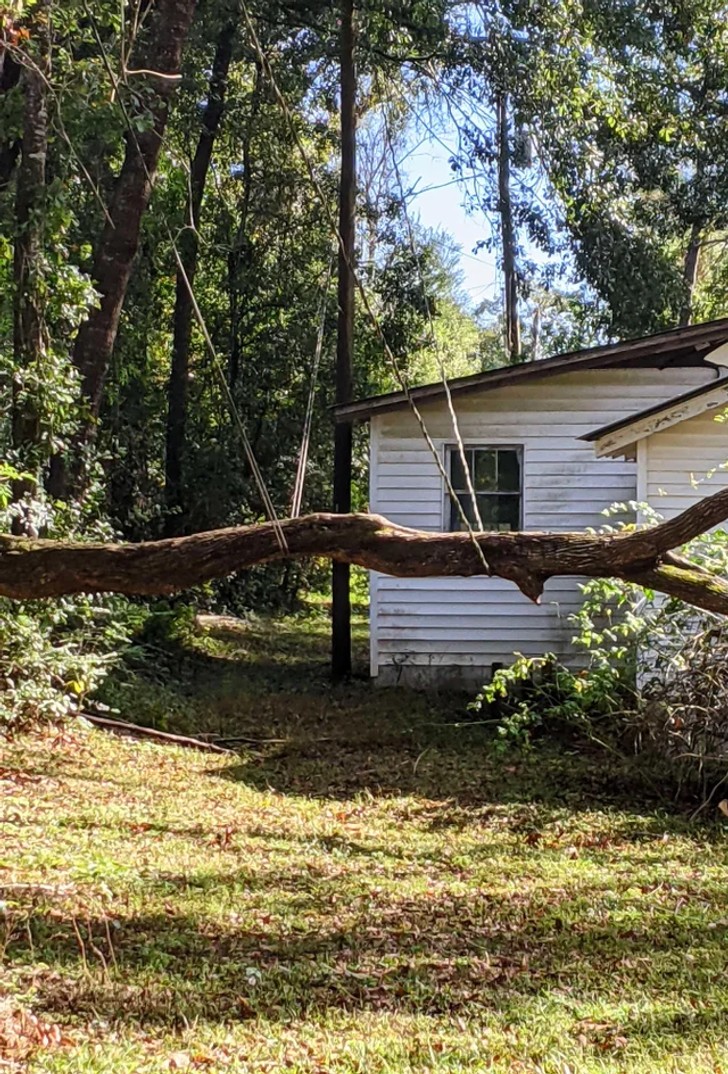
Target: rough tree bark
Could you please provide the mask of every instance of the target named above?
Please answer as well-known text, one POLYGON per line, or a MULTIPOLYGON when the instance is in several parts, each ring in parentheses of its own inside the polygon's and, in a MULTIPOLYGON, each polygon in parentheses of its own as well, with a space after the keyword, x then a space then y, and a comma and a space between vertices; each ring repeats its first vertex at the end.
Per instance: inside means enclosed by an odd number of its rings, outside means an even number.
POLYGON ((74 347, 73 360, 81 378, 82 398, 86 405, 86 422, 67 455, 56 454, 52 459, 47 484, 48 493, 59 500, 68 496, 71 486, 83 483, 83 448, 93 437, 126 294, 139 244, 142 220, 150 199, 172 98, 178 83, 182 54, 196 6, 196 0, 157 0, 145 37, 146 47, 134 61, 137 65, 129 76, 136 90, 143 91, 142 79, 146 84, 145 105, 152 124, 147 128, 127 132, 124 160, 116 182, 106 221, 95 252, 92 276, 101 301, 79 328, 74 347))
POLYGON ((499 209, 501 224, 505 303, 506 346, 509 363, 515 364, 521 361, 521 339, 518 303, 515 232, 513 222, 510 175, 510 160, 508 98, 506 94, 500 94, 496 101, 498 157, 499 209))
POLYGON ((190 171, 189 191, 186 215, 187 226, 180 237, 179 252, 182 268, 177 270, 173 331, 172 357, 168 391, 165 468, 165 498, 169 513, 165 524, 168 534, 179 532, 179 512, 183 509, 182 496, 183 458, 186 434, 189 361, 193 308, 191 289, 195 281, 198 259, 200 211, 215 140, 223 116, 228 77, 240 15, 240 0, 231 0, 219 34, 210 78, 207 104, 203 115, 200 134, 190 171))
POLYGON ((706 498, 673 519, 651 529, 616 535, 593 535, 585 533, 497 533, 472 535, 464 533, 429 534, 396 525, 377 515, 319 513, 281 523, 286 545, 282 550, 274 526, 270 523, 226 529, 134 545, 50 541, 0 535, 0 596, 21 600, 83 592, 112 592, 145 595, 172 593, 260 563, 299 557, 323 557, 401 577, 489 575, 511 580, 530 600, 539 601, 546 581, 556 575, 620 578, 674 596, 709 611, 728 615, 728 581, 683 558, 673 550, 728 518, 728 488, 706 498))
POLYGON ((690 238, 685 257, 683 274, 685 289, 685 299, 681 312, 680 325, 690 325, 692 321, 695 291, 698 279, 703 231, 703 221, 695 221, 692 226, 690 238))
POLYGON ((130 75, 136 90, 143 91, 142 80, 146 83, 150 128, 127 134, 125 156, 115 187, 109 213, 96 251, 92 275, 101 297, 100 306, 93 310, 79 330, 74 349, 74 361, 81 375, 83 389, 92 417, 98 414, 103 389, 117 333, 120 316, 138 247, 142 219, 148 204, 166 127, 171 100, 178 83, 183 48, 187 38, 197 0, 157 0, 148 30, 146 51, 139 58, 139 68, 149 73, 130 75))
MULTIPOLYGON (((20 467, 31 473, 38 468, 41 426, 34 383, 42 377, 42 365, 46 344, 43 308, 44 302, 41 267, 45 222, 46 166, 48 135, 47 81, 49 58, 49 22, 48 3, 44 0, 38 8, 34 22, 34 39, 38 48, 21 75, 24 105, 21 155, 17 178, 16 209, 16 232, 14 248, 14 321, 13 344, 15 375, 13 380, 11 429, 13 446, 20 467)), ((32 478, 21 478, 13 482, 13 499, 19 501, 35 487, 32 478)), ((14 532, 27 533, 29 523, 19 515, 13 521, 14 532)))

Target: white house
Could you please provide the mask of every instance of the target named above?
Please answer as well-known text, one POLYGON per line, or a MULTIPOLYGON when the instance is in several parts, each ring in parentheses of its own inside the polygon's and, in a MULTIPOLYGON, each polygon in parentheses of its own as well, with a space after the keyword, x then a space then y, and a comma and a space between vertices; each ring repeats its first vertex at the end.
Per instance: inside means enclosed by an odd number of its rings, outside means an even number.
MULTIPOLYGON (((647 501, 667 518, 728 482, 721 465, 728 459, 728 425, 715 421, 716 413, 728 405, 728 323, 727 319, 460 378, 449 383, 452 402, 484 528, 564 531, 604 525, 603 510, 615 501, 647 501)), ((510 663, 516 650, 532 656, 554 651, 566 664, 575 658, 569 615, 580 605, 579 579, 562 577, 548 581, 540 606, 532 604, 511 582, 487 578, 397 579, 372 572, 370 581, 371 673, 380 683, 483 682, 495 664, 510 663)), ((473 518, 472 501, 456 447, 457 437, 442 383, 366 399, 337 408, 337 419, 370 422, 370 509, 400 524, 431 531, 461 528, 459 514, 447 495, 442 474, 411 407, 414 401, 461 503, 473 518)))

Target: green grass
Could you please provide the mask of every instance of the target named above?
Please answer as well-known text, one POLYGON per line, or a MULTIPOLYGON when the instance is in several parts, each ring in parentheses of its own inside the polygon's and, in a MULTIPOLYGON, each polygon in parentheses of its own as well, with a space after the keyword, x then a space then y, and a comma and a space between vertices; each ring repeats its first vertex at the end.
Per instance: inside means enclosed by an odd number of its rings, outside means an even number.
POLYGON ((326 682, 326 627, 317 619, 223 627, 175 652, 161 651, 134 676, 120 677, 109 693, 126 716, 143 715, 178 729, 248 737, 237 756, 215 756, 122 740, 87 730, 29 736, 5 746, 0 767, 0 884, 6 912, 1 920, 0 1055, 28 1074, 131 1074, 179 1069, 324 1074, 477 1071, 547 1074, 728 1071, 728 857, 721 823, 699 826, 648 797, 633 765, 545 745, 526 759, 498 759, 482 726, 462 726, 463 698, 374 690, 363 680, 335 689, 326 682), (13 1027, 26 1043, 8 1045, 13 1027))

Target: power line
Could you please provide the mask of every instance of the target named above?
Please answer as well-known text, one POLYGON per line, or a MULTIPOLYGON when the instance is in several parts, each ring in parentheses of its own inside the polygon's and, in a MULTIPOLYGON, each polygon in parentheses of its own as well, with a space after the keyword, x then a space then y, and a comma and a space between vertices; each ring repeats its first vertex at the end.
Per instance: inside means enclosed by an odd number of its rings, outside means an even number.
MULTIPOLYGON (((220 381, 242 441, 244 452, 266 511, 271 522, 280 548, 286 551, 287 542, 275 508, 229 385, 216 349, 182 260, 176 240, 165 218, 163 224, 176 260, 177 266, 189 295, 194 312, 220 381)), ((119 81, 112 68, 94 17, 88 6, 87 0, 83 0, 84 9, 89 20, 117 101, 129 134, 135 146, 148 182, 153 183, 132 122, 119 91, 119 81)))
POLYGON ((304 421, 303 432, 292 499, 291 512, 291 518, 297 518, 300 513, 303 495, 310 440, 319 367, 323 349, 329 284, 331 279, 333 264, 333 256, 329 262, 325 279, 322 289, 316 343, 304 421))
POLYGON ((380 321, 375 312, 356 268, 350 264, 338 226, 298 131, 292 112, 281 90, 267 56, 263 50, 251 19, 245 0, 241 0, 241 10, 253 49, 270 84, 276 99, 283 112, 313 188, 319 197, 327 222, 352 275, 363 305, 397 380, 442 478, 451 501, 456 505, 462 520, 482 561, 485 573, 491 573, 484 554, 460 500, 453 488, 450 477, 430 434, 423 416, 412 396, 410 387, 398 361, 389 344, 380 321))
POLYGON ((404 197, 404 191, 400 169, 395 153, 388 121, 385 114, 384 128, 386 141, 390 151, 394 173, 399 189, 411 251, 416 263, 421 284, 431 342, 434 346, 451 421, 460 459, 463 469, 468 493, 472 504, 474 516, 480 530, 483 531, 483 525, 462 439, 438 340, 435 331, 430 301, 428 294, 420 257, 417 248, 412 224, 404 197))

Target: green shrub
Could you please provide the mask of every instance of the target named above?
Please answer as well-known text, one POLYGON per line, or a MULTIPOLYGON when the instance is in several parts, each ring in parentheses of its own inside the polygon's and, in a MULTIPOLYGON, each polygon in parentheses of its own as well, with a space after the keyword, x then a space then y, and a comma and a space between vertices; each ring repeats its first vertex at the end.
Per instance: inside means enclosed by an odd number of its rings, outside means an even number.
POLYGON ((86 697, 97 689, 125 646, 129 644, 133 626, 129 602, 104 598, 81 597, 55 600, 16 603, 0 599, 0 730, 7 732, 24 728, 35 723, 58 720, 81 711, 86 697))
MULTIPOLYGON (((676 789, 689 785, 707 795, 728 779, 728 629, 722 617, 627 583, 609 579, 595 579, 580 585, 585 601, 572 619, 575 629, 573 645, 585 655, 583 669, 567 669, 551 654, 536 658, 518 655, 513 664, 497 671, 470 707, 477 713, 489 712, 497 721, 498 748, 529 749, 535 734, 578 733, 607 748, 639 753, 667 762, 676 789)), ((728 575, 728 533, 721 530, 700 536, 683 550, 685 554, 714 573, 728 575)), ((603 527, 608 532, 633 528, 634 523, 603 527)), ((609 511, 613 514, 638 505, 617 504, 609 511)), ((660 519, 643 507, 651 525, 660 519)))
MULTIPOLYGON (((82 710, 86 697, 97 689, 146 617, 147 609, 124 598, 81 596, 22 602, 0 599, 0 732, 9 733, 39 722, 56 721, 82 710)), ((87 505, 51 504, 41 492, 19 504, 12 502, 11 483, 21 476, 11 465, 3 462, 0 466, 0 531, 9 532, 13 518, 19 514, 36 529, 56 538, 73 536, 77 539, 109 539, 112 535, 110 528, 91 513, 87 505)))

